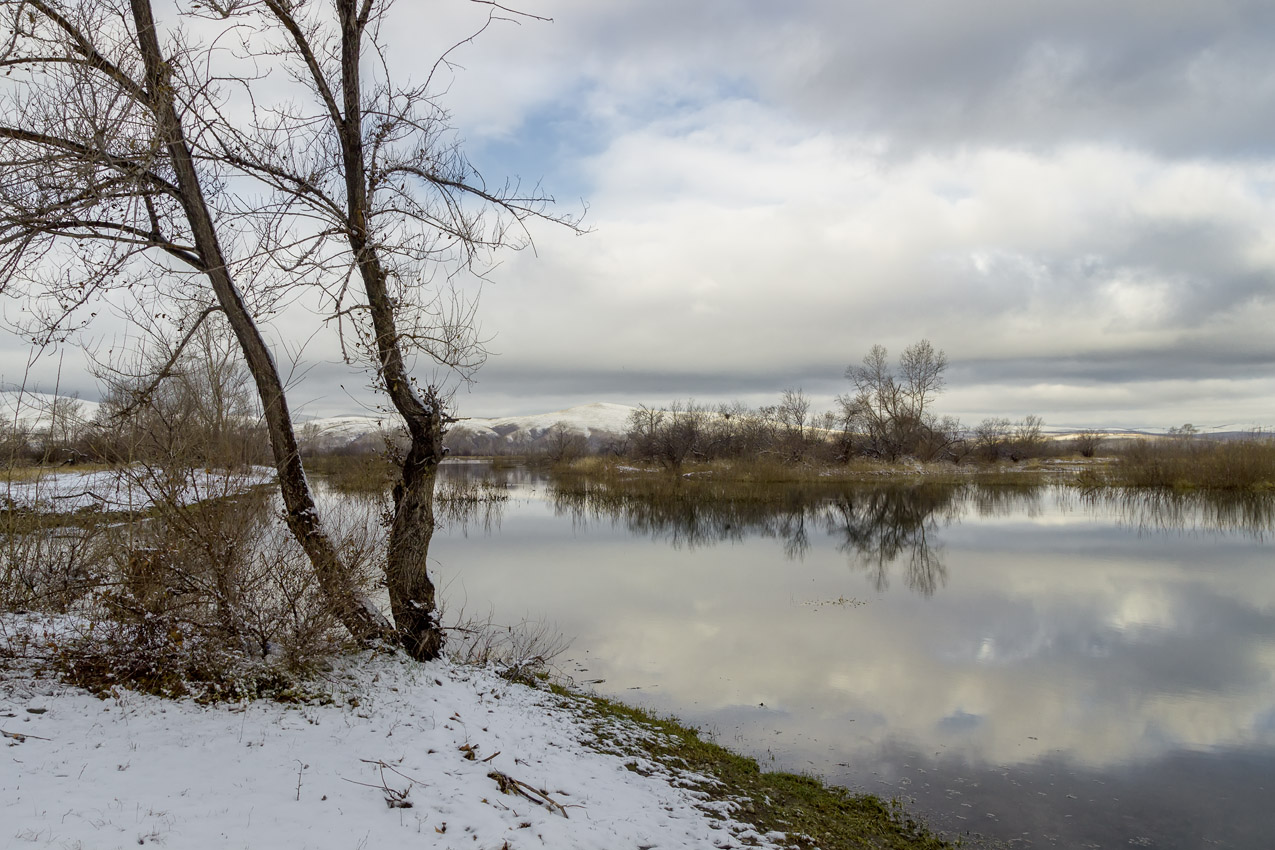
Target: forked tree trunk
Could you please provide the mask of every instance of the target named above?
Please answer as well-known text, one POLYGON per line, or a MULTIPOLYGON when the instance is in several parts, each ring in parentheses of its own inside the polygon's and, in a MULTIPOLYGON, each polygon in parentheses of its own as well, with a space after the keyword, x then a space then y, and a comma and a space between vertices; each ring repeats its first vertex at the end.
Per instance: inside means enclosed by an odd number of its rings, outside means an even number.
POLYGON ((371 4, 365 3, 361 14, 354 0, 337 0, 337 13, 341 35, 341 117, 336 121, 346 181, 347 237, 367 298, 367 308, 373 324, 380 379, 389 399, 404 421, 411 441, 394 494, 394 512, 389 534, 386 573, 392 613, 400 642, 412 657, 425 661, 441 654, 444 637, 436 616, 436 591, 427 571, 428 549, 434 528, 433 498, 437 469, 442 457, 443 410, 441 400, 430 390, 424 398, 412 383, 404 358, 385 269, 369 231, 370 206, 363 135, 363 111, 360 66, 362 39, 371 4))

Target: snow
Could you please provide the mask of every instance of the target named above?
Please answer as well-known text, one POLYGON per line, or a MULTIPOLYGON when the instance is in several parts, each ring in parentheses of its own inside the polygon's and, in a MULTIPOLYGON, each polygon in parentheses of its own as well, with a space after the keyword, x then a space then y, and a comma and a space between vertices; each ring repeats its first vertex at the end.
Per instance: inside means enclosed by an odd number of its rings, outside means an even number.
MULTIPOLYGON (((640 763, 641 774, 625 767, 634 759, 600 751, 581 702, 506 681, 492 671, 440 661, 420 664, 399 656, 363 654, 346 660, 316 683, 334 702, 287 705, 268 701, 207 705, 124 692, 106 700, 22 669, 5 671, 0 688, 0 847, 119 848, 150 844, 186 848, 502 848, 700 848, 774 845, 691 787, 696 777, 674 776, 658 764, 640 763), (503 792, 495 775, 503 774, 506 789, 525 789, 531 797, 503 792)), ((0 623, 0 637, 10 638, 43 626, 11 617, 0 623)), ((640 734, 620 723, 610 734, 640 734)))
MULTIPOLYGON (((630 416, 635 408, 621 404, 601 402, 577 406, 549 413, 493 418, 462 418, 447 428, 451 437, 472 436, 522 446, 536 444, 554 425, 561 425, 569 432, 599 442, 617 438, 625 433, 630 416)), ((300 431, 303 440, 328 448, 354 443, 373 434, 393 432, 400 424, 395 416, 348 415, 309 420, 302 425, 300 431)))
MULTIPOLYGON (((67 471, 45 473, 34 479, 5 482, 0 488, 0 507, 30 509, 54 512, 71 512, 79 510, 136 511, 148 509, 158 493, 171 493, 173 488, 160 480, 162 472, 139 467, 87 472, 67 471)), ((173 496, 176 504, 188 504, 209 498, 218 498, 243 492, 252 487, 274 481, 274 470, 264 467, 256 467, 248 472, 230 475, 220 471, 198 470, 183 470, 183 480, 175 484, 181 489, 173 496)))
POLYGON ((396 416, 343 415, 331 417, 312 419, 300 424, 299 431, 302 435, 324 442, 347 441, 384 430, 398 421, 396 416))
POLYGON ((634 408, 627 405, 601 402, 578 406, 545 414, 487 419, 464 419, 461 424, 473 427, 486 427, 498 432, 511 426, 535 436, 560 423, 568 430, 590 436, 595 431, 609 434, 623 433, 634 408))
POLYGON ((78 423, 90 422, 97 414, 99 403, 46 393, 26 390, 2 390, 0 394, 0 422, 9 425, 16 425, 22 428, 37 430, 48 427, 54 402, 60 399, 65 399, 74 406, 78 423))

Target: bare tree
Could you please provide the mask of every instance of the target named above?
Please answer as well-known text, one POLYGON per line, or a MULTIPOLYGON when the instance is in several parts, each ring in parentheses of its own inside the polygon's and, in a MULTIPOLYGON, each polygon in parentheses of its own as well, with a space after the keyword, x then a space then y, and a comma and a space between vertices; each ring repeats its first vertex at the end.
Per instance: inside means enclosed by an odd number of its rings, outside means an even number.
MULTIPOLYGON (((334 545, 322 527, 302 469, 282 379, 256 319, 258 304, 249 303, 232 276, 232 264, 218 233, 218 216, 204 185, 217 186, 222 171, 199 160, 181 116, 197 115, 200 81, 184 75, 198 68, 192 48, 177 40, 162 49, 149 0, 104 0, 70 6, 50 0, 11 0, 4 4, 10 36, 0 63, 26 77, 26 86, 5 90, 0 153, 6 176, 0 187, 0 280, 6 293, 28 299, 35 320, 26 326, 33 344, 43 345, 66 338, 85 319, 80 308, 123 287, 141 290, 133 303, 147 314, 164 315, 156 306, 165 293, 145 284, 140 260, 148 259, 163 268, 175 263, 203 278, 214 305, 199 314, 200 321, 217 308, 224 313, 253 376, 264 411, 289 526, 308 554, 327 598, 353 635, 366 639, 393 634, 388 622, 353 586, 334 545)), ((175 348, 180 353, 194 328, 177 328, 185 334, 175 348)))
POLYGON ((545 455, 552 463, 563 463, 575 460, 587 454, 589 450, 588 440, 585 435, 564 422, 560 421, 553 424, 544 434, 542 444, 545 455))
POLYGON ((100 369, 96 376, 106 385, 96 417, 93 443, 96 456, 113 462, 172 462, 179 459, 204 466, 241 467, 264 462, 265 437, 255 388, 235 342, 216 317, 209 317, 196 331, 183 352, 175 352, 171 341, 161 338, 151 347, 135 351, 137 363, 100 369))
POLYGON ((1095 429, 1083 429, 1075 434, 1074 443, 1076 451, 1086 458, 1093 458, 1105 439, 1105 434, 1095 429))
POLYGON ((472 322, 473 300, 448 298, 458 274, 481 267, 489 251, 520 241, 511 226, 545 214, 546 197, 487 186, 462 157, 429 85, 398 87, 389 79, 380 33, 387 1, 335 0, 334 5, 276 0, 191 4, 206 15, 192 25, 213 30, 206 49, 176 28, 161 41, 149 0, 4 0, 8 31, 0 64, 24 80, 4 90, 0 136, 0 287, 39 306, 25 330, 36 345, 64 339, 86 320, 94 299, 130 297, 140 316, 191 315, 191 321, 171 320, 177 357, 213 310, 223 313, 257 387, 291 531, 305 549, 327 597, 351 632, 362 640, 393 635, 417 658, 435 657, 443 645, 425 561, 433 528, 433 488, 447 417, 442 380, 418 387, 411 373, 414 358, 464 372, 481 364, 483 352, 472 322), (396 489, 386 561, 394 628, 351 584, 349 572, 319 519, 303 470, 283 381, 258 323, 299 294, 314 291, 330 319, 340 328, 348 360, 366 366, 411 435, 396 489), (272 68, 298 85, 270 103, 257 82, 272 68), (203 282, 180 310, 171 309, 174 282, 203 282), (222 48, 237 37, 242 50, 222 48))
POLYGON ((904 454, 918 452, 931 443, 936 428, 930 405, 945 386, 944 376, 948 363, 945 353, 935 350, 927 340, 922 340, 904 349, 897 370, 890 366, 887 349, 875 344, 860 364, 847 367, 846 376, 855 385, 855 393, 838 398, 849 431, 862 432, 867 453, 893 460, 904 454))
POLYGON ((1011 459, 1017 461, 1040 454, 1045 445, 1046 441, 1043 431, 1043 418, 1034 414, 1030 414, 1015 424, 1012 436, 1011 459))
POLYGON ((993 461, 999 459, 1007 447, 1014 424, 1006 417, 987 417, 975 427, 973 433, 976 451, 984 460, 993 461))
POLYGON ((810 401, 801 388, 783 390, 777 410, 777 415, 780 421, 791 432, 795 432, 798 437, 803 437, 810 409, 810 401))

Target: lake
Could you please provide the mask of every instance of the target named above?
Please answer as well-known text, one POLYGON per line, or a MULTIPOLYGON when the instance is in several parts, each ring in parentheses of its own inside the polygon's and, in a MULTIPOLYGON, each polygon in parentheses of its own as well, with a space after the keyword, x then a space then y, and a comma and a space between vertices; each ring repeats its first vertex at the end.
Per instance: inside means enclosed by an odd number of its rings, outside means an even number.
POLYGON ((546 619, 573 641, 556 665, 576 683, 699 726, 725 746, 758 758, 763 768, 812 773, 852 789, 902 799, 937 831, 1010 847, 1269 847, 1275 784, 1275 505, 1270 499, 1211 500, 1150 494, 1087 494, 1061 485, 1032 488, 877 486, 788 488, 767 502, 654 504, 556 495, 549 479, 531 471, 449 461, 442 474, 452 479, 495 476, 512 498, 439 529, 430 557, 452 617, 459 608, 503 623, 546 619))

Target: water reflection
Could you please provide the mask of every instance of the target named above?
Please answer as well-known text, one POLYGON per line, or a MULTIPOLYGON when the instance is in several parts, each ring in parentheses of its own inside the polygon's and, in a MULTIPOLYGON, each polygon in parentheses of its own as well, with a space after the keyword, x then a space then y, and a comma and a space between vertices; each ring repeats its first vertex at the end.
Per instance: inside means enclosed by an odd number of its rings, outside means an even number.
POLYGON ((558 489, 547 479, 538 483, 550 488, 554 513, 571 518, 575 528, 584 529, 590 521, 620 524, 632 534, 665 540, 673 546, 693 548, 760 537, 780 540, 786 558, 800 560, 810 551, 812 526, 836 540, 838 550, 848 555, 852 566, 869 574, 877 591, 889 589, 891 572, 900 569, 905 587, 928 597, 947 584, 947 569, 933 534, 968 513, 984 518, 1018 515, 1034 520, 1044 515, 1047 495, 1060 507, 1081 505, 1092 515, 1114 516, 1140 531, 1202 531, 1212 533, 1241 533, 1262 541, 1275 526, 1275 500, 1263 496, 1140 490, 1075 491, 1051 486, 927 485, 862 485, 827 487, 776 484, 766 499, 725 495, 706 501, 691 493, 676 496, 599 492, 581 488, 558 489))
POLYGON ((770 499, 724 497, 705 502, 692 497, 638 496, 626 497, 607 494, 601 498, 582 490, 555 490, 551 496, 555 514, 570 517, 575 527, 586 528, 589 521, 618 524, 632 534, 665 540, 675 547, 693 548, 760 537, 779 540, 786 558, 801 561, 811 549, 811 529, 837 540, 837 549, 848 555, 853 566, 871 573, 877 590, 888 588, 890 571, 897 562, 903 564, 904 582, 911 589, 929 596, 947 580, 938 546, 931 544, 931 531, 957 517, 964 494, 963 488, 926 486, 904 487, 897 486, 837 488, 779 485, 770 499))
POLYGON ((872 576, 874 588, 879 592, 888 589, 890 571, 896 563, 902 565, 905 586, 928 597, 947 582, 947 570, 941 558, 941 547, 931 542, 932 535, 940 525, 951 522, 959 513, 961 490, 949 487, 916 487, 912 488, 877 488, 853 491, 839 495, 824 509, 826 532, 838 540, 837 549, 851 556, 851 564, 865 570, 872 576))
POLYGON ((1269 539, 1274 511, 1270 503, 1125 493, 1088 494, 1065 488, 916 487, 802 488, 740 499, 675 503, 636 499, 561 497, 533 474, 514 487, 498 533, 483 539, 444 534, 433 555, 472 599, 490 600, 503 620, 547 616, 576 641, 567 672, 583 680, 606 679, 597 688, 717 731, 722 740, 777 767, 821 773, 853 787, 914 797, 946 828, 998 836, 1028 846, 1194 846, 1252 847, 1258 824, 1228 821, 1257 809, 1215 802, 1253 800, 1252 787, 1275 785, 1275 581, 1269 539), (1217 782, 1192 802, 1192 781, 1200 775, 1217 782))
POLYGON ((1130 490, 1100 490, 1083 493, 1083 500, 1092 510, 1114 513, 1130 526, 1143 531, 1182 531, 1218 534, 1239 533, 1263 541, 1275 528, 1275 500, 1269 496, 1250 493, 1195 493, 1166 490, 1130 490))

